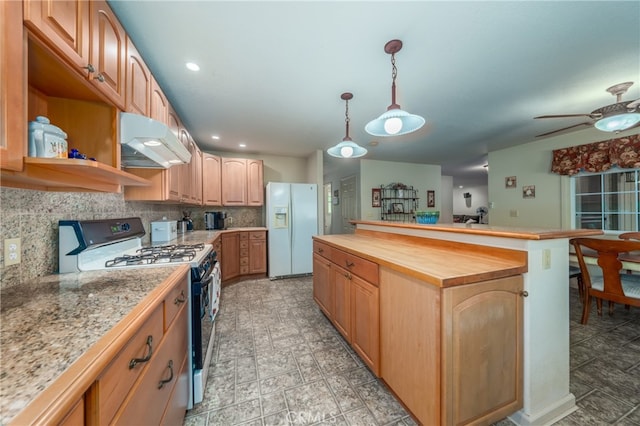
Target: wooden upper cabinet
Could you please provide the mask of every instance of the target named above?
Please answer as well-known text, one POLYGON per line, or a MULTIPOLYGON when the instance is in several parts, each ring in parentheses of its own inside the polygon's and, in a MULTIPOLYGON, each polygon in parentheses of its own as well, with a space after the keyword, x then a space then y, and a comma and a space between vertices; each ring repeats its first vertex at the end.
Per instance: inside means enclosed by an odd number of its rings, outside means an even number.
POLYGON ((62 54, 62 57, 78 71, 86 74, 89 61, 90 38, 89 33, 89 2, 85 1, 33 0, 24 0, 24 23, 32 32, 49 41, 50 47, 62 54))
MULTIPOLYGON (((126 64, 125 103, 125 111, 146 116, 150 116, 151 106, 150 108, 151 96, 151 76, 150 71, 137 50, 131 40, 127 36, 126 64)), ((169 120, 169 126, 171 127, 173 123, 169 120)), ((177 126, 175 132, 177 134, 178 128, 177 126)))
POLYGON ((222 205, 221 194, 221 157, 203 152, 202 165, 203 180, 202 178, 203 205, 218 206, 222 205))
MULTIPOLYGON (((182 193, 182 168, 188 166, 184 165, 176 165, 169 168, 167 172, 168 176, 169 194, 169 200, 180 200, 182 193)), ((179 138, 180 136, 180 130, 182 126, 180 119, 171 106, 169 105, 167 117, 167 124, 172 132, 179 138)))
POLYGON ((263 167, 263 160, 255 160, 249 159, 247 162, 247 205, 252 206, 262 206, 264 202, 263 167))
POLYGON ((94 67, 95 71, 90 73, 90 77, 100 90, 117 106, 124 110, 126 57, 126 33, 115 15, 104 0, 91 0, 90 4, 91 24, 90 28, 92 33, 91 40, 90 64, 94 67))
POLYGON ((26 119, 26 85, 25 46, 23 39, 22 6, 19 2, 4 1, 0 3, 0 165, 2 169, 18 171, 22 170, 23 158, 26 154, 27 128, 26 119))
POLYGON ((153 76, 151 78, 150 117, 150 118, 154 119, 163 123, 167 124, 168 118, 168 113, 169 105, 167 100, 161 88, 153 76))
POLYGON ((229 158, 222 158, 222 204, 226 206, 243 206, 247 205, 247 171, 246 167, 247 163, 247 159, 229 158))
POLYGON ((190 204, 202 205, 202 152, 194 141, 190 139, 189 149, 191 154, 191 160, 189 164, 190 174, 190 204))

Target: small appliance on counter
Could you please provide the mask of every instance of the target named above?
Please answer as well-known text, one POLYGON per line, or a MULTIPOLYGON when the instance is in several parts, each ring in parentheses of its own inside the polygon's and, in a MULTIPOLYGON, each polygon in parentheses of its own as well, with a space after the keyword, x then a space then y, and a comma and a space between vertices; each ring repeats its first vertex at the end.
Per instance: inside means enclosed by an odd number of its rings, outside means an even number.
POLYGON ((191 212, 189 211, 183 211, 183 217, 182 221, 185 225, 185 230, 188 231, 193 231, 193 222, 191 218, 191 212))
POLYGON ((162 221, 157 221, 151 222, 151 243, 153 244, 161 242, 167 242, 173 240, 177 238, 177 220, 168 220, 164 216, 162 221))
POLYGON ((205 229, 210 230, 223 230, 228 228, 231 218, 227 216, 227 212, 205 212, 204 216, 205 224, 205 229))

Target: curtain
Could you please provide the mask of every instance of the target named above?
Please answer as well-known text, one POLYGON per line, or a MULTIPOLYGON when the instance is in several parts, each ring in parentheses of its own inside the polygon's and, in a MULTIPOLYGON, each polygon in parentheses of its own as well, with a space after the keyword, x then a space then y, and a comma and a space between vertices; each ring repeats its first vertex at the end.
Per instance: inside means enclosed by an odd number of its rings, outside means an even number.
POLYGON ((640 135, 634 135, 626 137, 554 150, 551 168, 551 172, 563 175, 571 175, 576 174, 582 171, 593 172, 603 172, 614 166, 622 168, 640 168, 640 135))

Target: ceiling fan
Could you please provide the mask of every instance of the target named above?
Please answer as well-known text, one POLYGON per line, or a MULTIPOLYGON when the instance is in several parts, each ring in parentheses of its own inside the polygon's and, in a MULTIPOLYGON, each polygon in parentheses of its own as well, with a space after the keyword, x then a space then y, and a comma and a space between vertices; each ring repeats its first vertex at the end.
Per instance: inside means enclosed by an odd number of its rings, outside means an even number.
POLYGON ((615 132, 626 130, 637 125, 640 121, 640 99, 629 101, 622 101, 622 96, 634 82, 624 82, 607 88, 606 91, 616 97, 616 103, 601 107, 589 113, 577 114, 545 115, 533 117, 535 119, 558 118, 583 117, 587 117, 591 120, 535 136, 541 137, 564 131, 573 128, 583 126, 593 126, 602 131, 615 132))

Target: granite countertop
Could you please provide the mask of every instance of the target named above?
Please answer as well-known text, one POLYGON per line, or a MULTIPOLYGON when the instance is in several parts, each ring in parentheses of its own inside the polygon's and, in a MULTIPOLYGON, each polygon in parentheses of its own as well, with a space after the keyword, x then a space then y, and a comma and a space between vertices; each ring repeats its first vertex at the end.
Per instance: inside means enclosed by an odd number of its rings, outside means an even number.
MULTIPOLYGON (((177 264, 169 266, 144 267, 49 275, 15 285, 0 292, 0 425, 6 424, 44 389, 50 385, 71 365, 106 333, 117 324, 178 268, 186 266, 177 264)), ((264 230, 261 226, 227 230, 191 231, 180 235, 168 243, 212 243, 222 232, 264 230)))

